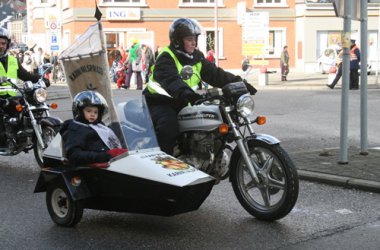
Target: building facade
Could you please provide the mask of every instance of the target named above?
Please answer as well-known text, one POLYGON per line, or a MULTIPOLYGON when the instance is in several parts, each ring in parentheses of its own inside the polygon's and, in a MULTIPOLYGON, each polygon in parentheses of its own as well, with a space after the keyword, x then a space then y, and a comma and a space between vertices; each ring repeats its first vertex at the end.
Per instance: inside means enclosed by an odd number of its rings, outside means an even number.
MULTIPOLYGON (((283 46, 287 44, 290 57, 290 67, 298 71, 315 72, 317 65, 317 59, 325 48, 340 45, 340 34, 343 28, 343 19, 336 17, 331 1, 325 0, 176 0, 159 1, 155 0, 98 0, 98 6, 103 15, 102 22, 106 37, 107 49, 110 51, 117 48, 129 48, 132 38, 137 38, 140 42, 151 46, 154 51, 157 46, 164 46, 169 43, 168 32, 169 26, 174 19, 182 17, 189 17, 198 20, 204 31, 199 38, 199 49, 205 53, 209 50, 217 48, 219 63, 222 68, 240 70, 241 62, 246 56, 243 52, 246 37, 252 37, 256 30, 262 31, 261 26, 250 33, 243 29, 245 13, 267 13, 269 26, 264 29, 268 39, 266 43, 265 50, 260 56, 250 54, 248 57, 254 61, 261 59, 272 69, 279 68, 279 59, 283 46), (214 30, 218 30, 216 39, 214 30)), ((72 0, 27 0, 28 26, 28 44, 34 44, 48 51, 61 51, 67 47, 94 22, 95 5, 94 1, 72 0)), ((377 59, 379 13, 379 4, 369 4, 368 15, 368 34, 370 62, 377 59)), ((359 42, 360 22, 352 21, 352 34, 359 42)))

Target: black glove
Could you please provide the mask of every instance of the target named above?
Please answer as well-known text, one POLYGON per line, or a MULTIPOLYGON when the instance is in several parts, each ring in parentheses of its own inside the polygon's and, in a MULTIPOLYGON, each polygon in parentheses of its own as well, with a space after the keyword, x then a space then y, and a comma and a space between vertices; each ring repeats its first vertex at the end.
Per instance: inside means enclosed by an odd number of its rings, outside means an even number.
POLYGON ((191 103, 192 105, 198 100, 202 99, 202 96, 194 92, 192 92, 186 95, 186 97, 187 101, 191 103))
POLYGON ((7 106, 9 102, 7 99, 1 98, 0 99, 0 106, 3 107, 7 106))
POLYGON ((45 83, 46 87, 49 87, 50 86, 50 82, 49 79, 45 78, 43 78, 43 80, 45 83))
POLYGON ((254 95, 257 91, 257 89, 255 88, 245 80, 242 81, 244 82, 247 89, 249 91, 250 95, 254 95))

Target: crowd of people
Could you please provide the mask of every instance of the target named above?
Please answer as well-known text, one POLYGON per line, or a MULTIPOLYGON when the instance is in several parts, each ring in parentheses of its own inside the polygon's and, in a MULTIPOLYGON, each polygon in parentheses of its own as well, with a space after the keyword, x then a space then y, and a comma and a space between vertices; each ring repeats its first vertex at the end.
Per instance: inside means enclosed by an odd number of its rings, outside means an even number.
POLYGON ((30 48, 30 49, 23 51, 17 48, 9 48, 9 54, 17 59, 20 65, 28 72, 34 74, 42 74, 48 64, 53 65, 53 69, 50 73, 46 73, 44 77, 48 79, 53 82, 56 82, 56 78, 58 67, 57 68, 58 62, 58 52, 45 52, 40 46, 35 53, 34 47, 30 48))
POLYGON ((112 51, 109 55, 112 59, 112 63, 110 69, 111 80, 117 84, 117 88, 120 89, 122 88, 129 89, 131 85, 131 81, 135 80, 137 89, 142 91, 143 84, 145 84, 149 81, 150 71, 151 66, 155 63, 155 60, 161 48, 158 45, 154 53, 150 46, 145 44, 140 44, 138 39, 134 38, 132 41, 132 44, 129 49, 123 49, 122 46, 112 51))

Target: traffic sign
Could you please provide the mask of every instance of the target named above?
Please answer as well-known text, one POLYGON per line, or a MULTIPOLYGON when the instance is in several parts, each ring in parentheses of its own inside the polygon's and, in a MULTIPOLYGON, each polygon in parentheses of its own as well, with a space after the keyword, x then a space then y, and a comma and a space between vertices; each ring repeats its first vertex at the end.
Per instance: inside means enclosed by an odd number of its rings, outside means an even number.
POLYGON ((53 30, 57 29, 57 24, 55 22, 51 22, 50 25, 50 29, 53 30))
POLYGON ((57 42, 57 36, 53 35, 51 37, 51 42, 52 44, 56 44, 57 42))

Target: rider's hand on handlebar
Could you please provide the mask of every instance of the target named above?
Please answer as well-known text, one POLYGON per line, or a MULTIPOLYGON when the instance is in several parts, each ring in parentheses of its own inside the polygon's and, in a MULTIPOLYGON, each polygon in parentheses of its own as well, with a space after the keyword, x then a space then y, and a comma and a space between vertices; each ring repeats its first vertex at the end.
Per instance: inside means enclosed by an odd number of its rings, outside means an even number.
POLYGON ((257 91, 257 89, 255 88, 245 80, 242 81, 245 83, 247 89, 251 95, 254 95, 257 91))
POLYGON ((186 98, 188 101, 189 102, 193 105, 196 101, 202 99, 203 97, 201 95, 194 92, 192 92, 188 94, 187 93, 186 98))
POLYGON ((43 78, 43 80, 45 83, 46 87, 49 87, 51 85, 49 79, 45 78, 43 78))

